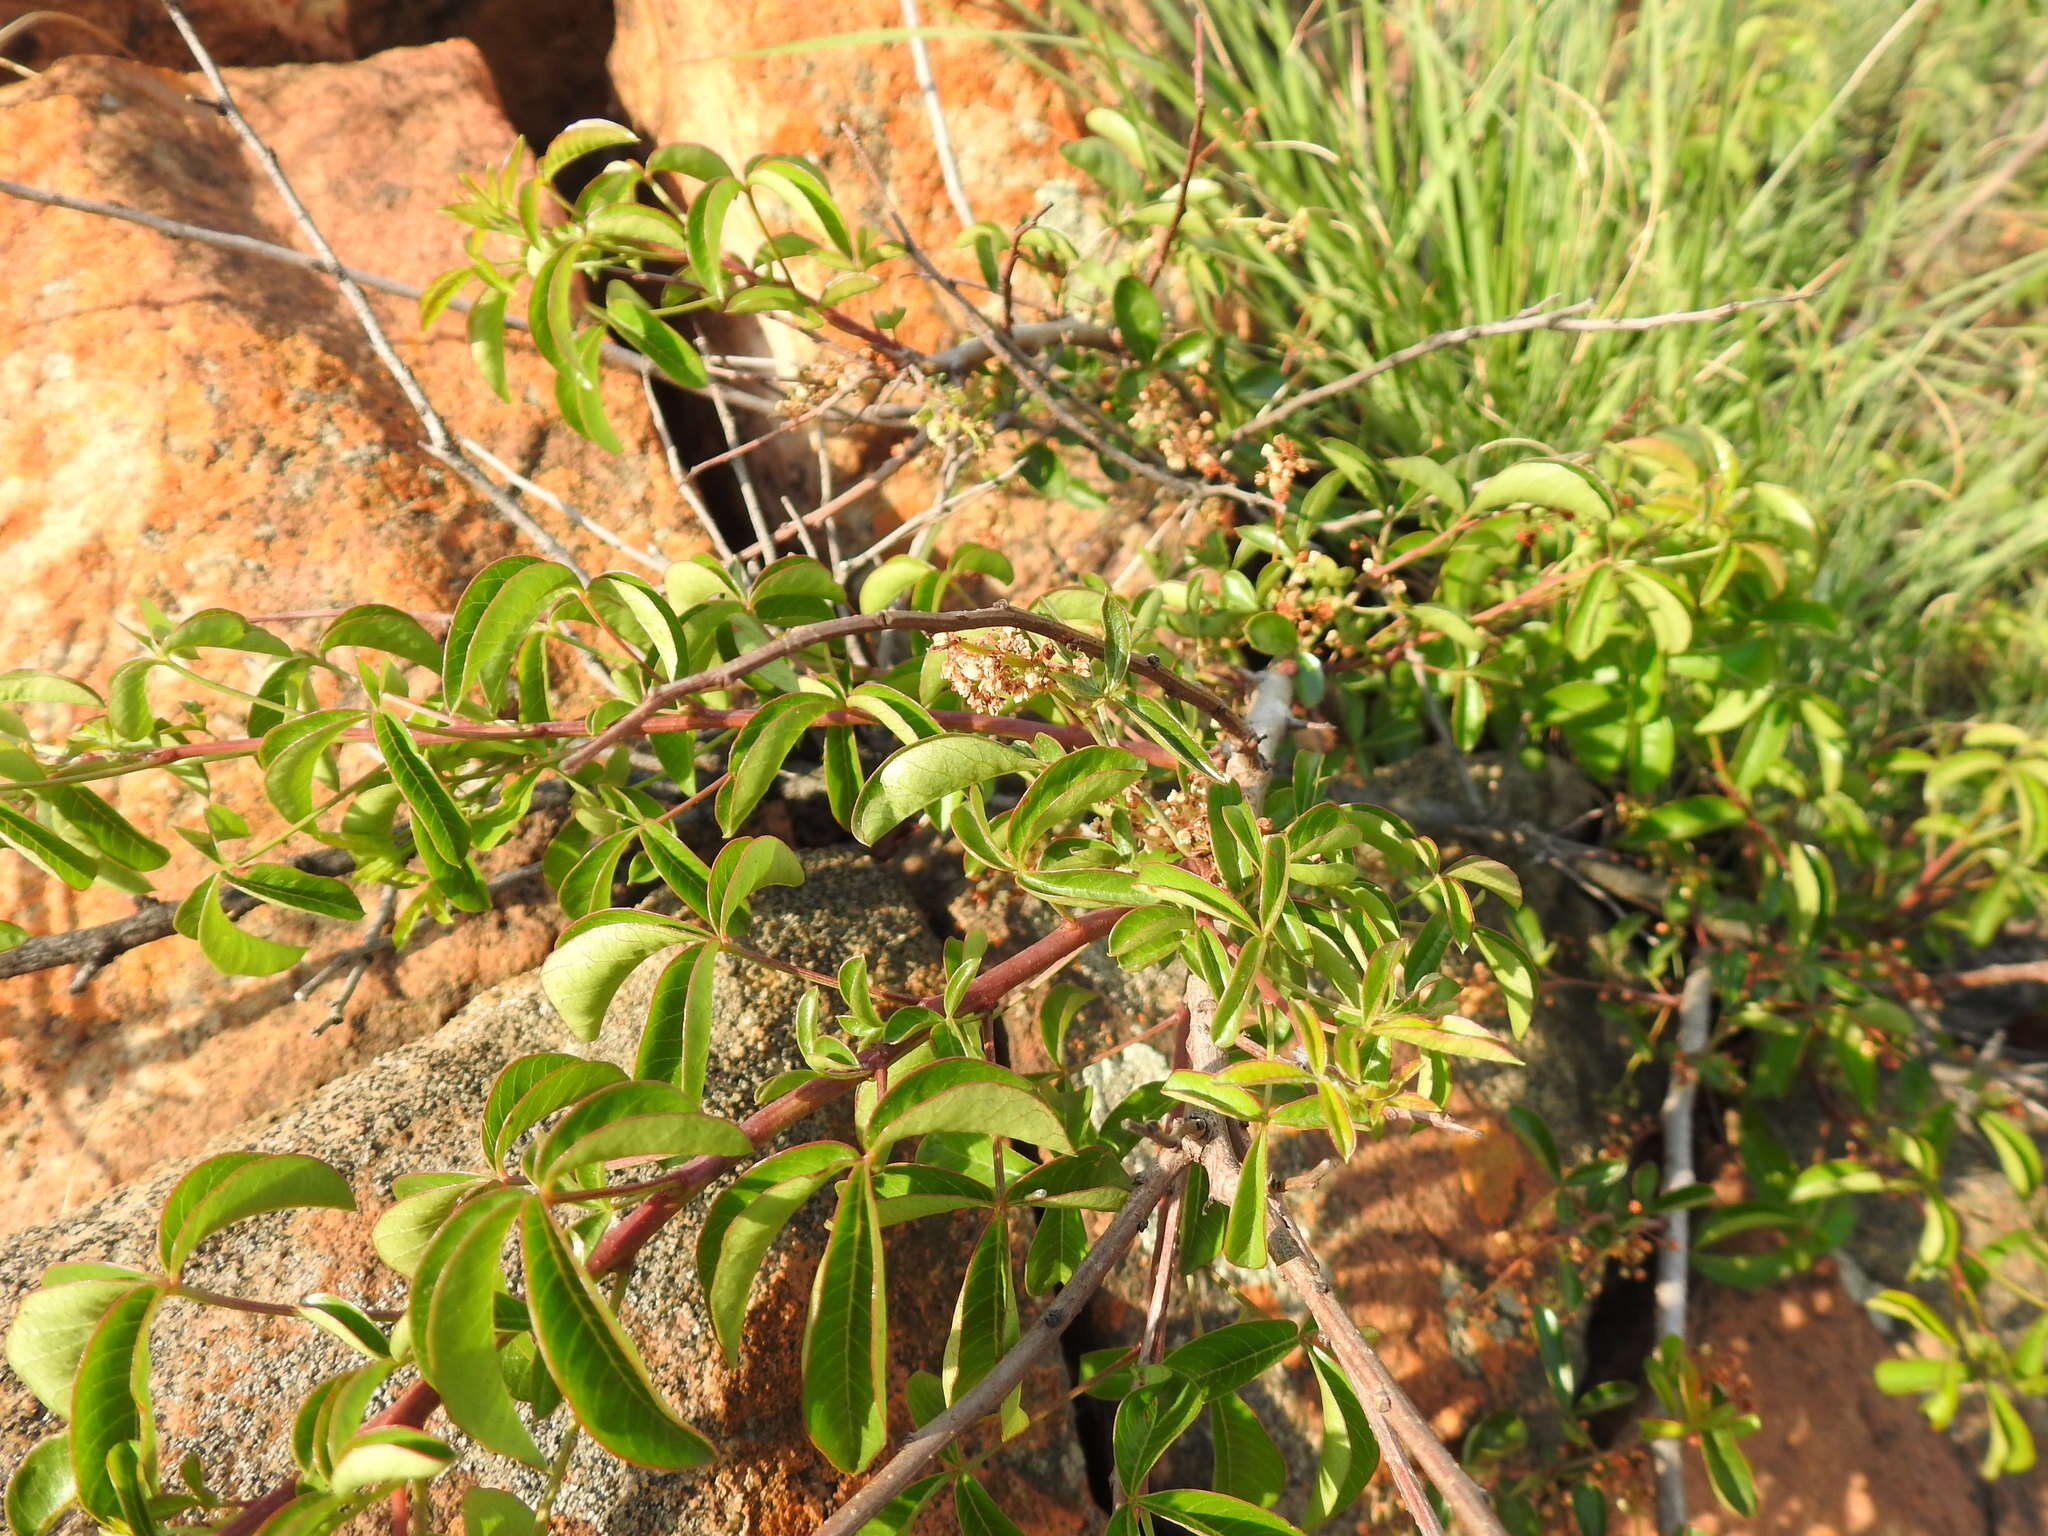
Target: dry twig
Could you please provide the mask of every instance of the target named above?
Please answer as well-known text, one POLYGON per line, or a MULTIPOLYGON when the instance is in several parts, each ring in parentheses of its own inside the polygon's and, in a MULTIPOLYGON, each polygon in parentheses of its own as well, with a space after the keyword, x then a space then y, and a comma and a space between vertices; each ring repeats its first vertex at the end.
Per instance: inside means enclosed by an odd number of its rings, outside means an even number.
MULTIPOLYGON (((1688 972, 1681 994, 1677 1047, 1661 1112, 1664 1153, 1662 1189, 1666 1194, 1694 1185, 1693 1118, 1698 1082, 1693 1060, 1707 1049, 1714 997, 1711 971, 1703 959, 1688 972)), ((1675 1336, 1682 1344, 1687 1336, 1690 1211, 1682 1208, 1665 1213, 1665 1234, 1658 1250, 1654 1297, 1657 1340, 1675 1336)), ((1687 1526, 1686 1497, 1680 1440, 1659 1439, 1650 1441, 1650 1454, 1655 1475, 1658 1530, 1665 1536, 1674 1536, 1687 1526)))

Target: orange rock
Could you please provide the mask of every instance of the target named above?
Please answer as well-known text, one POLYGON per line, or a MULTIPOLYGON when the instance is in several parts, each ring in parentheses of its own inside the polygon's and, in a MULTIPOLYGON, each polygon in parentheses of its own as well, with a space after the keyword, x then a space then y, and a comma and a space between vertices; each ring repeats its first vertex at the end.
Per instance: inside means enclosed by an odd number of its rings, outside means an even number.
MULTIPOLYGON (((133 647, 120 628, 147 599, 179 617, 211 604, 258 614, 374 601, 444 611, 483 563, 521 548, 517 535, 416 449, 420 428, 327 281, 302 270, 82 214, 0 198, 0 522, 11 596, 0 625, 0 667, 41 666, 100 684, 133 647)), ((0 1153, 39 1174, 0 1195, 0 1230, 68 1207, 163 1156, 184 1150, 439 1022, 476 987, 530 964, 546 949, 551 921, 530 913, 482 920, 368 981, 358 996, 362 1026, 307 1040, 321 1005, 287 1006, 294 978, 223 983, 182 939, 126 955, 76 998, 57 973, 0 983, 0 1153)), ((458 41, 352 63, 236 73, 230 83, 345 261, 418 283, 460 259, 460 228, 435 210, 458 194, 458 177, 501 158, 512 137, 475 48, 458 41)), ((0 176, 298 246, 285 211, 218 116, 190 101, 191 79, 115 59, 74 57, 0 93, 0 176)), ((614 458, 573 436, 554 413, 550 375, 538 358, 514 349, 510 407, 480 383, 456 323, 420 339, 409 303, 378 301, 387 327, 452 426, 622 533, 679 555, 700 547, 694 521, 676 502, 633 379, 615 380, 607 399, 629 451, 614 458)), ((128 897, 54 887, 9 854, 0 859, 0 911, 34 933, 60 932, 128 914, 128 897)), ((180 897, 208 866, 167 829, 197 819, 197 803, 161 779, 124 781, 110 797, 178 854, 155 879, 161 895, 180 897)), ((537 509, 593 571, 617 559, 537 509)), ((330 927, 314 961, 355 936, 330 927)), ((160 672, 159 707, 180 695, 160 672)), ((239 710, 216 723, 239 734, 239 710)))

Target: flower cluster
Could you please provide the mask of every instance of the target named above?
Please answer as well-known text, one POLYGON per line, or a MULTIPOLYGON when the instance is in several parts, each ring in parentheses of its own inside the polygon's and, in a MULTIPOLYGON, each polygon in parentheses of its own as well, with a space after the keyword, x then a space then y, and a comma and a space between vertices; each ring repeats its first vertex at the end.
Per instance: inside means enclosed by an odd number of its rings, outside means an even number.
POLYGON ((936 635, 931 648, 941 654, 941 665, 945 679, 971 711, 1001 713, 1055 687, 1059 676, 1085 674, 1087 661, 1067 656, 1049 641, 1040 642, 1017 630, 995 629, 965 633, 936 635))
POLYGON ((1264 445, 1261 451, 1265 467, 1255 474, 1255 482, 1275 500, 1284 504, 1289 498, 1293 484, 1300 474, 1310 467, 1311 461, 1293 439, 1281 433, 1264 445))
POLYGON ((1179 787, 1158 798, 1147 794, 1142 785, 1131 785, 1124 790, 1119 799, 1131 814, 1132 825, 1140 841, 1150 848, 1176 857, 1207 856, 1212 848, 1204 799, 1179 787))
POLYGON ((1224 478, 1229 473, 1220 455, 1215 413, 1201 401, 1207 389, 1198 378, 1184 381, 1187 396, 1167 378, 1155 377, 1145 382, 1129 415, 1130 426, 1140 439, 1153 444, 1168 466, 1177 472, 1193 471, 1204 478, 1224 478))

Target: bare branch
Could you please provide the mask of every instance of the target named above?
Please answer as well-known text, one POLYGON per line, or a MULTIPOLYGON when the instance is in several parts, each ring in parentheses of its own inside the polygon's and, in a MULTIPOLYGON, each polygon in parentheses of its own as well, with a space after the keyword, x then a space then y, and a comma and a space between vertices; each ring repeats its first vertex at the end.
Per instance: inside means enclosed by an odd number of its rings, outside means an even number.
POLYGON ((976 222, 960 173, 930 61, 917 0, 901 0, 901 9, 913 62, 914 71, 927 112, 934 147, 949 200, 963 228, 976 222))
POLYGON ((1201 138, 1206 106, 1206 32, 1204 15, 1198 8, 1193 14, 1192 121, 1173 215, 1161 231, 1148 281, 1156 289, 1166 268, 1174 239, 1185 217, 1193 175, 1201 152, 1201 138))
POLYGON ((1425 355, 1493 337, 1547 330, 1574 332, 1636 332, 1683 324, 1712 323, 1755 308, 1803 302, 1820 291, 1820 284, 1810 284, 1794 292, 1726 302, 1709 308, 1632 317, 1586 317, 1577 313, 1586 303, 1463 326, 1435 333, 1347 375, 1268 408, 1230 433, 1225 442, 1235 444, 1260 433, 1313 404, 1356 390, 1382 374, 1425 355))
POLYGON ((1942 974, 1929 978, 1939 990, 1962 990, 2022 983, 2048 983, 2048 959, 1989 965, 1965 971, 1942 974))
POLYGON ((511 495, 495 484, 463 452, 411 369, 396 352, 361 287, 344 267, 292 185, 273 151, 243 116, 219 68, 180 7, 179 0, 162 0, 166 12, 193 55, 216 97, 220 111, 257 162, 342 293, 376 357, 399 388, 427 433, 424 450, 469 483, 502 518, 546 553, 582 577, 583 572, 566 549, 534 521, 511 495))
MULTIPOLYGON (((1676 1052, 1661 1112, 1663 1139, 1663 1192, 1668 1193, 1694 1185, 1693 1118, 1698 1082, 1693 1060, 1707 1049, 1714 998, 1712 975, 1703 959, 1688 972, 1681 994, 1676 1052)), ((1690 1210, 1681 1208, 1666 1212, 1664 1240, 1659 1244, 1654 1295, 1657 1340, 1675 1336, 1682 1344, 1686 1340, 1689 1282, 1690 1210)), ((1649 1443, 1655 1479, 1658 1529, 1662 1536, 1676 1536, 1688 1523, 1681 1441, 1659 1438, 1649 1443)))
POLYGON ((552 507, 576 526, 636 562, 658 573, 665 571, 669 563, 655 552, 635 546, 610 529, 586 516, 558 496, 506 464, 484 446, 464 436, 459 441, 463 449, 498 473, 508 484, 552 507))
POLYGON ((957 285, 936 267, 917 244, 878 171, 850 127, 841 129, 859 156, 888 211, 900 242, 924 276, 950 300, 970 329, 1007 366, 1027 392, 1056 419, 1107 460, 1183 496, 1218 496, 1276 511, 1279 505, 1269 498, 1226 482, 1190 480, 1129 452, 1085 419, 1070 403, 1055 392, 1028 359, 963 294, 957 285))
POLYGON ((777 527, 770 540, 752 545, 737 554, 740 559, 761 558, 772 550, 773 545, 793 541, 797 536, 799 523, 807 527, 814 527, 827 522, 836 514, 860 499, 915 461, 930 444, 929 433, 920 429, 902 444, 894 455, 864 477, 796 520, 777 527))
MULTIPOLYGON (((193 241, 313 271, 334 278, 346 277, 364 289, 416 301, 424 290, 415 285, 258 238, 215 229, 154 214, 126 205, 70 195, 0 178, 0 193, 35 203, 139 225, 173 238, 193 241)), ((601 345, 600 360, 610 366, 651 379, 659 372, 646 357, 609 340, 601 345)), ((765 371, 751 359, 725 359, 707 353, 706 366, 714 372, 730 372, 736 379, 765 371)), ((761 414, 778 412, 778 400, 744 391, 730 391, 727 398, 761 414)), ((507 330, 530 334, 529 323, 520 315, 508 312, 503 319, 507 330)), ((463 314, 473 307, 473 301, 459 295, 448 303, 448 310, 463 314)))
MULTIPOLYGON (((934 613, 891 610, 834 619, 790 629, 772 641, 727 662, 652 690, 644 699, 595 738, 563 759, 562 772, 571 774, 642 729, 662 709, 695 693, 733 686, 764 665, 807 648, 850 636, 891 631, 950 633, 1003 627, 1039 635, 1098 659, 1105 653, 1102 641, 1050 617, 1006 604, 984 609, 934 613)), ((1246 723, 1216 694, 1147 659, 1133 658, 1129 670, 1172 697, 1200 709, 1243 749, 1255 749, 1255 739, 1246 723)))
POLYGON ((910 1436, 901 1448, 856 1495, 817 1528, 816 1536, 852 1536, 908 1485, 943 1448, 996 1408, 1055 1342, 1137 1236, 1154 1209, 1179 1182, 1190 1160, 1184 1150, 1164 1150, 1156 1166, 1137 1177, 1128 1198, 1052 1303, 1043 1310, 1017 1342, 976 1386, 910 1436))

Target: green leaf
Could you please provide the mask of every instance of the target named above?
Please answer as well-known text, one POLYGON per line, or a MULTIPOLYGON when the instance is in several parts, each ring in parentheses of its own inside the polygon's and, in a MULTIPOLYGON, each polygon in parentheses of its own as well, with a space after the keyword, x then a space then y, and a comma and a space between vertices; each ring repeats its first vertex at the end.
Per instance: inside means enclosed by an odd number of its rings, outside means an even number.
POLYGON ((1709 1430, 1701 1435, 1700 1447, 1710 1485, 1718 1500, 1733 1513, 1746 1517, 1756 1514, 1758 1506, 1757 1492, 1750 1466, 1731 1433, 1720 1430, 1709 1430))
POLYGON ((612 999, 634 970, 655 954, 680 944, 702 939, 702 935, 675 920, 656 914, 628 910, 596 912, 573 923, 541 966, 542 989, 578 1039, 596 1040, 612 999))
MULTIPOLYGON (((605 314, 609 325, 627 344, 650 359, 664 376, 684 389, 699 390, 706 387, 710 379, 699 351, 652 311, 644 300, 625 283, 615 279, 606 284, 605 314)), ((676 245, 686 244, 686 236, 678 229, 676 245)))
POLYGON ((901 1536, 910 1529, 934 1494, 952 1478, 951 1472, 930 1475, 912 1483, 859 1528, 854 1536, 901 1536))
POLYGON ((1373 1033, 1406 1042, 1421 1049, 1449 1055, 1519 1066, 1520 1060, 1511 1049, 1476 1022, 1458 1015, 1448 1015, 1434 1022, 1414 1017, 1402 1017, 1384 1021, 1374 1026, 1373 1033))
POLYGON ((1299 1327, 1286 1319, 1255 1319, 1212 1329, 1169 1352, 1162 1362, 1199 1386, 1209 1402, 1235 1392, 1278 1363, 1302 1341, 1299 1327))
POLYGON ((866 1133, 873 1155, 878 1158, 896 1141, 933 1132, 948 1131, 1008 1137, 1063 1153, 1073 1148, 1059 1117, 1023 1077, 995 1063, 968 1058, 946 1058, 927 1064, 896 1079, 871 1115, 866 1133))
POLYGON ((303 1298, 297 1309, 302 1318, 370 1359, 381 1360, 391 1358, 390 1340, 361 1307, 345 1298, 329 1293, 314 1293, 303 1298))
POLYGON ((1141 887, 1185 908, 1235 925, 1249 932, 1258 932, 1258 923, 1236 897, 1216 884, 1164 860, 1148 860, 1139 866, 1139 883, 1141 887))
POLYGON ((713 986, 719 949, 707 942, 678 952, 665 966, 654 987, 637 1054, 634 1076, 676 1085, 689 1109, 701 1108, 712 1027, 713 986))
POLYGON ((870 846, 902 822, 925 811, 946 796, 1009 773, 1026 772, 1032 761, 1009 747, 987 737, 950 732, 899 748, 880 764, 864 786, 855 807, 850 829, 858 840, 870 846))
POLYGON ((650 822, 639 829, 641 850, 654 871, 686 907, 699 918, 709 921, 708 890, 710 871, 699 856, 664 826, 650 822))
POLYGON ((415 618, 399 609, 379 603, 354 606, 330 623, 313 646, 322 655, 339 646, 373 649, 392 654, 438 673, 443 662, 443 648, 415 618))
POLYGON ((169 852, 163 845, 143 835, 106 800, 84 786, 61 786, 36 791, 38 797, 47 800, 76 830, 82 832, 99 852, 118 864, 137 871, 155 870, 169 861, 169 852))
POLYGON ((206 958, 215 969, 226 975, 266 976, 296 965, 305 953, 304 947, 271 941, 240 929, 224 910, 220 900, 223 875, 211 875, 182 902, 176 920, 181 931, 188 931, 199 943, 206 958))
POLYGON ((226 877, 231 884, 270 904, 353 922, 365 916, 359 900, 345 882, 300 870, 292 866, 265 862, 239 872, 229 871, 226 877))
POLYGON ((592 152, 638 143, 639 136, 632 129, 607 120, 591 118, 572 122, 554 137, 538 163, 535 173, 541 182, 550 183, 561 170, 572 161, 592 152))
POLYGON ((505 319, 509 293, 493 289, 479 296, 466 316, 466 340, 473 362, 491 391, 507 404, 511 400, 505 360, 505 319))
POLYGON ((721 177, 705 183, 691 201, 687 211, 687 239, 691 276, 713 301, 722 301, 732 279, 724 271, 722 262, 724 225, 731 205, 742 189, 738 181, 730 177, 721 177))
POLYGON ((1136 276, 1126 275, 1116 282, 1112 296, 1112 304, 1119 332, 1132 355, 1142 363, 1150 363, 1157 350, 1164 316, 1159 301, 1149 285, 1136 276))
POLYGON ((1409 605, 1405 611, 1416 627, 1436 630, 1467 651, 1477 651, 1483 648, 1484 636, 1465 616, 1449 608, 1436 604, 1417 603, 1409 605))
MULTIPOLYGON (((1400 480, 1427 495, 1433 496, 1454 514, 1462 514, 1465 509, 1466 499, 1463 487, 1445 466, 1423 456, 1405 456, 1384 460, 1384 467, 1394 473, 1400 480)), ((1365 493, 1371 494, 1372 488, 1368 486, 1365 493)))
POLYGON ((0 805, 0 840, 37 867, 75 889, 83 890, 92 885, 96 871, 96 861, 30 818, 4 805, 0 805))
POLYGON ((721 935, 731 932, 744 918, 748 904, 758 891, 770 886, 797 887, 803 883, 803 866, 789 846, 775 837, 734 838, 721 849, 713 865, 706 889, 713 924, 721 935))
MULTIPOLYGON (((1018 1341, 1020 1324, 1009 1250, 1009 1229, 1006 1214, 998 1210, 976 1243, 965 1272, 944 1351, 941 1379, 949 1406, 977 1385, 1018 1341)), ((1005 1400, 1000 1409, 1005 1436, 1019 1432, 1026 1425, 1017 1388, 1005 1400)))
POLYGON ((756 1163, 724 1189, 708 1211, 696 1246, 696 1262, 717 1336, 729 1364, 739 1363, 748 1295, 768 1248, 789 1220, 817 1190, 856 1161, 854 1149, 838 1142, 814 1142, 787 1148, 756 1163))
POLYGON ((442 667, 447 702, 460 709, 473 688, 481 691, 487 715, 496 715, 503 702, 505 682, 522 643, 548 611, 581 586, 575 574, 565 566, 526 555, 512 555, 491 563, 471 581, 459 600, 446 637, 442 667))
POLYGON ((250 624, 244 616, 223 608, 209 608, 197 613, 163 637, 160 643, 163 650, 174 654, 204 648, 232 649, 251 653, 284 657, 291 654, 290 647, 266 631, 250 624))
POLYGON ((1027 1204, 1038 1208, 1065 1207, 1114 1211, 1121 1208, 1129 1188, 1129 1178, 1111 1147, 1098 1144, 1044 1163, 1009 1184, 1009 1204, 1027 1204))
POLYGON ((715 800, 718 823, 728 838, 744 824, 775 785, 787 757, 818 717, 838 707, 838 699, 818 694, 784 694, 766 701, 736 735, 729 753, 729 775, 715 800))
POLYGON ((7 1483, 4 1508, 7 1528, 18 1536, 42 1536, 75 1500, 76 1484, 71 1465, 68 1442, 65 1436, 53 1436, 38 1443, 20 1462, 7 1483))
POLYGON ((1648 624, 1659 651, 1667 655, 1683 654, 1690 647, 1693 633, 1692 615, 1681 589, 1669 578, 1654 570, 1639 565, 1622 570, 1622 579, 1630 596, 1648 624))
POLYGON ((500 1490, 485 1488, 471 1488, 464 1493, 461 1506, 462 1536, 536 1536, 537 1522, 534 1511, 514 1495, 500 1490))
POLYGON ((1022 1530, 996 1505, 992 1497, 972 1474, 963 1472, 955 1481, 954 1492, 956 1519, 961 1536, 1023 1536, 1022 1530))
POLYGON ((421 1375, 441 1394, 451 1420, 484 1447, 538 1468, 546 1461, 518 1413, 499 1363, 493 1301, 502 1287, 501 1254, 513 1222, 538 1203, 524 1191, 497 1188, 465 1205, 443 1226, 422 1259, 407 1308, 421 1375))
POLYGON ((1444 872, 1446 878, 1481 887, 1501 897, 1512 906, 1519 906, 1524 898, 1519 879, 1509 867, 1495 860, 1474 856, 1462 860, 1444 872))
POLYGON ((469 828, 451 795, 421 753, 404 723, 381 711, 372 718, 375 743, 413 817, 414 843, 423 863, 452 904, 464 911, 486 911, 490 899, 470 852, 469 828))
POLYGON ((1135 1507, 1173 1521, 1200 1536, 1301 1536, 1296 1527, 1275 1513, 1219 1492, 1204 1490, 1171 1490, 1148 1494, 1132 1501, 1135 1507))
POLYGON ((733 1122, 697 1112, 694 1100, 666 1082, 629 1081, 607 1085, 575 1105, 557 1122, 537 1148, 533 1161, 534 1180, 545 1191, 553 1188, 575 1169, 626 1157, 748 1156, 755 1149, 745 1133, 733 1122))
POLYGON ((712 1449, 702 1436, 680 1419, 654 1389, 638 1352, 542 1205, 527 1203, 521 1215, 522 1248, 535 1336, 546 1364, 578 1419, 597 1442, 623 1460, 661 1470, 682 1470, 711 1460, 712 1449))
POLYGON ((1117 1409, 1112 1436, 1113 1459, 1119 1485, 1127 1491, 1138 1487, 1168 1447, 1200 1417, 1206 1401, 1198 1385, 1176 1374, 1142 1385, 1127 1395, 1117 1409))
POLYGON ((867 576, 860 587, 858 608, 862 614, 871 614, 887 608, 936 569, 929 561, 911 555, 897 555, 885 560, 867 576))
POLYGON ((1213 1484, 1216 1492, 1265 1508, 1274 1504, 1285 1487, 1287 1467, 1284 1458, 1253 1410, 1238 1397, 1228 1394, 1211 1400, 1208 1408, 1213 1449, 1213 1484))
POLYGON ((2024 1200, 2043 1183, 2043 1158, 2039 1146, 2017 1122, 1996 1111, 1984 1110, 1975 1115, 1976 1124, 1992 1147, 2005 1178, 2017 1196, 2024 1200))
POLYGON ((387 1426, 366 1430, 353 1437, 336 1460, 328 1482, 335 1496, 348 1498, 370 1490, 436 1475, 454 1462, 457 1454, 446 1443, 422 1431, 404 1426, 387 1426))
POLYGON ((100 695, 87 686, 52 672, 17 668, 0 673, 0 703, 55 703, 97 707, 103 703, 100 695))
POLYGON ((1614 566, 1603 564, 1593 567, 1569 606, 1563 633, 1567 651, 1576 660, 1584 661, 1597 651, 1612 631, 1617 615, 1614 592, 1617 579, 1614 566))
POLYGON ((1688 843, 1713 832, 1742 823, 1742 809, 1725 797, 1717 795, 1696 795, 1666 802, 1656 806, 1644 815, 1641 824, 1644 830, 1675 842, 1688 843))
POLYGON ((142 1443, 145 1463, 152 1457, 155 1435, 149 1389, 149 1325, 163 1293, 153 1286, 134 1288, 108 1307, 86 1344, 80 1358, 71 1397, 71 1459, 79 1506, 104 1526, 122 1514, 119 1492, 107 1467, 109 1453, 130 1442, 142 1443))
POLYGON ((1029 785, 1009 819, 1007 837, 1012 858, 1021 863, 1026 853, 1046 836, 1073 826, 1091 807, 1113 800, 1146 776, 1146 765, 1132 753, 1116 747, 1092 746, 1075 750, 1049 764, 1029 785))
POLYGON ((1534 459, 1519 463, 1486 480, 1476 488, 1468 511, 1476 513, 1524 503, 1561 510, 1593 524, 1603 523, 1613 515, 1612 495, 1601 480, 1583 467, 1561 460, 1534 459))
POLYGON ((283 722, 265 734, 256 759, 265 772, 265 791, 272 803, 289 822, 302 823, 314 816, 313 784, 324 754, 349 729, 365 723, 362 711, 339 709, 319 712, 283 722))
POLYGON ((1518 1041, 1525 1036, 1532 1020, 1537 988, 1536 967, 1525 949, 1511 937, 1483 927, 1474 927, 1474 941, 1493 976, 1509 1019, 1511 1032, 1518 1041))
POLYGON ((182 1178, 169 1194, 160 1219, 158 1253, 167 1272, 176 1275, 195 1248, 210 1236, 242 1220, 278 1210, 315 1207, 354 1211, 355 1197, 346 1179, 327 1163, 305 1155, 230 1152, 205 1160, 182 1178))
POLYGON ((6 1339, 6 1363, 51 1413, 69 1417, 79 1364, 87 1345, 109 1310, 139 1289, 153 1289, 146 1278, 128 1274, 56 1280, 47 1275, 43 1286, 26 1294, 17 1309, 6 1339))
POLYGON ((1224 1238, 1224 1252, 1231 1262, 1249 1269, 1262 1269, 1267 1262, 1267 1212, 1268 1132, 1262 1126, 1254 1135, 1243 1161, 1242 1173, 1231 1203, 1224 1238))
POLYGON ((538 1053, 515 1059, 499 1073, 488 1096, 480 1126, 484 1162, 494 1170, 500 1168, 516 1140, 539 1121, 609 1085, 624 1080, 624 1074, 610 1062, 589 1060, 562 1053, 538 1053))
POLYGON ((327 1536, 361 1511, 361 1505, 326 1492, 309 1491, 299 1495, 263 1523, 257 1536, 327 1536))
POLYGON ((809 1436, 837 1469, 850 1473, 865 1467, 886 1443, 887 1339, 885 1259, 869 1164, 856 1162, 844 1180, 828 1246, 816 1274, 802 1352, 804 1416, 809 1436))
POLYGON ((1308 1352, 1321 1390, 1322 1436, 1315 1481, 1305 1518, 1308 1525, 1314 1528, 1350 1506, 1362 1492, 1379 1465, 1380 1453, 1369 1419, 1351 1384, 1336 1363, 1318 1349, 1308 1352))
POLYGON ((1254 1120, 1262 1118, 1265 1112, 1260 1100, 1247 1090, 1232 1083, 1222 1082, 1209 1074, 1191 1069, 1177 1069, 1161 1085, 1161 1090, 1167 1097, 1211 1109, 1235 1119, 1254 1120))
POLYGON ((1024 1288, 1032 1295, 1046 1295, 1055 1287, 1066 1284, 1089 1247, 1083 1215, 1079 1209, 1054 1206, 1043 1209, 1026 1257, 1024 1288))
POLYGON ((772 155, 753 159, 746 168, 748 186, 766 186, 793 203, 799 200, 806 204, 838 251, 850 256, 854 254, 850 233, 823 177, 815 167, 801 157, 790 155, 772 155))

